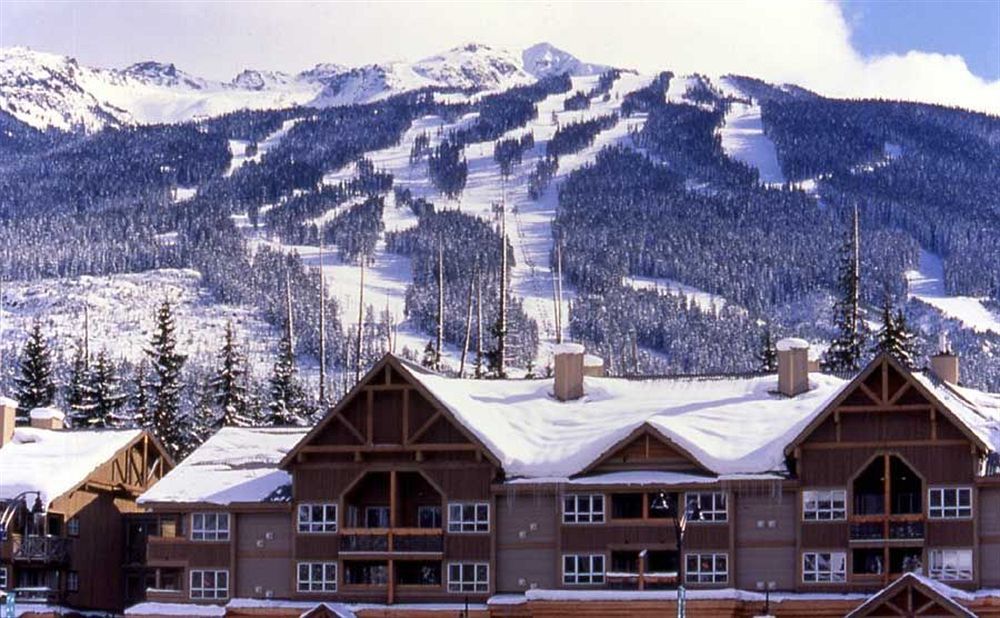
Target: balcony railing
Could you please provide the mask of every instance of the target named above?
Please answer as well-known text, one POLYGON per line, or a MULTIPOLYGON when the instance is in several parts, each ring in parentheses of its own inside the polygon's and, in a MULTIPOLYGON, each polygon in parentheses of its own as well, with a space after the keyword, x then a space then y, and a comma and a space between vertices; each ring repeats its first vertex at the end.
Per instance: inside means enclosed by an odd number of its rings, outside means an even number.
POLYGON ((15 535, 13 539, 13 545, 12 556, 14 561, 46 563, 63 563, 69 560, 71 544, 71 539, 63 537, 47 536, 25 536, 15 535))
POLYGON ((399 528, 391 529, 380 528, 378 529, 344 529, 341 533, 339 543, 339 551, 349 553, 442 553, 444 549, 444 542, 442 529, 399 528))
POLYGON ((17 599, 18 603, 30 603, 51 604, 58 603, 60 599, 58 591, 49 587, 21 587, 12 589, 17 599))
POLYGON ((923 520, 912 516, 898 516, 887 519, 878 519, 866 521, 855 521, 850 524, 850 541, 910 540, 919 540, 924 538, 925 525, 923 520))

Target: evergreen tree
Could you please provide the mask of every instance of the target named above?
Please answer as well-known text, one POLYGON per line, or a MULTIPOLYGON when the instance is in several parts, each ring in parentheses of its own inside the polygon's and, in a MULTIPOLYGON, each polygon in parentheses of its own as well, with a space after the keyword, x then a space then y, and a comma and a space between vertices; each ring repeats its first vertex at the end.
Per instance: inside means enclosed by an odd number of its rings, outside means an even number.
POLYGON ((837 333, 833 339, 826 355, 826 366, 834 371, 856 371, 860 369, 865 345, 864 323, 861 316, 860 299, 860 245, 858 211, 855 207, 852 230, 841 249, 840 262, 840 271, 838 275, 838 291, 840 295, 834 305, 834 326, 837 333))
POLYGON ((132 385, 132 392, 130 397, 128 414, 126 415, 128 424, 123 426, 149 429, 152 425, 151 403, 149 397, 149 391, 150 387, 148 363, 144 358, 136 368, 132 385))
POLYGON ((131 425, 131 418, 123 410, 128 400, 126 393, 122 390, 117 368, 106 351, 102 350, 96 357, 91 377, 91 391, 94 404, 93 417, 98 419, 97 426, 110 427, 125 427, 131 425))
POLYGON ((426 368, 433 369, 438 365, 438 354, 433 341, 428 341, 427 345, 425 346, 421 360, 421 365, 426 368))
POLYGON ((20 375, 15 378, 16 395, 19 403, 17 416, 26 421, 31 410, 38 407, 44 407, 52 405, 56 390, 56 385, 53 377, 51 353, 48 342, 43 334, 40 322, 36 320, 33 325, 22 351, 19 365, 20 375))
POLYGON ((152 431, 170 453, 175 456, 187 451, 190 439, 184 430, 184 424, 180 408, 181 392, 182 386, 180 373, 186 358, 176 351, 176 327, 170 302, 165 300, 157 312, 155 328, 151 346, 146 353, 151 363, 153 376, 150 386, 152 397, 152 431))
POLYGON ((274 366, 270 382, 268 413, 264 424, 270 426, 288 426, 303 425, 309 413, 305 404, 305 398, 303 390, 298 380, 296 364, 291 340, 286 330, 279 344, 278 357, 274 366))
POLYGON ((219 424, 223 426, 249 426, 254 424, 245 381, 247 375, 246 360, 236 341, 233 327, 231 322, 227 324, 224 343, 219 355, 219 367, 209 384, 215 406, 220 410, 219 424))
POLYGON ((883 352, 891 355, 906 367, 910 368, 914 367, 915 347, 915 336, 909 329, 904 313, 901 309, 893 309, 891 299, 887 294, 882 311, 882 325, 877 333, 874 347, 876 352, 883 352))
POLYGON ((217 407, 216 391, 214 385, 214 378, 210 378, 203 381, 197 386, 191 431, 193 444, 200 445, 217 431, 224 426, 224 413, 220 413, 217 407))
POLYGON ((759 363, 760 370, 767 373, 773 373, 777 371, 777 349, 770 328, 766 328, 762 336, 760 350, 757 355, 757 359, 759 363))
POLYGON ((95 399, 92 385, 93 377, 91 371, 86 345, 82 342, 78 345, 74 358, 69 382, 67 386, 66 401, 69 408, 68 415, 71 427, 78 428, 88 428, 102 425, 101 421, 95 412, 95 399))

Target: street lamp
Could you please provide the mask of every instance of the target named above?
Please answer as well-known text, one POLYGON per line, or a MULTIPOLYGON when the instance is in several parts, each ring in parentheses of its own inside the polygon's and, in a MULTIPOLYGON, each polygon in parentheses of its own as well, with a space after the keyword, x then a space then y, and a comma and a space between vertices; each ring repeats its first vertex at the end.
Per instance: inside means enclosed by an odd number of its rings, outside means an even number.
POLYGON ((684 558, 683 545, 688 521, 700 521, 702 517, 702 511, 696 501, 689 503, 682 509, 680 505, 680 496, 675 500, 671 501, 665 491, 660 491, 649 507, 653 510, 658 511, 669 517, 673 518, 678 549, 678 566, 677 571, 678 589, 677 612, 678 618, 686 618, 686 593, 684 585, 684 558))

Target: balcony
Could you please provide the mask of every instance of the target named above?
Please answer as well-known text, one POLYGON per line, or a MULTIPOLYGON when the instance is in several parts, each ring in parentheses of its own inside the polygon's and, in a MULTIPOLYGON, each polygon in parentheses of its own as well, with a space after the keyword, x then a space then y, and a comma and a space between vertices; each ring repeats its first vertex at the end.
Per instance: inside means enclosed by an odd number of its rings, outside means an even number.
POLYGON ((61 564, 69 561, 72 540, 64 537, 48 536, 30 536, 12 535, 13 546, 12 551, 12 557, 15 562, 47 564, 61 564))
POLYGON ((61 600, 58 590, 47 586, 38 586, 36 587, 19 587, 13 589, 18 603, 56 604, 62 601, 61 600))
POLYGON ((444 549, 443 529, 403 528, 388 529, 384 528, 354 528, 341 531, 339 542, 339 552, 344 553, 442 553, 444 549))
POLYGON ((852 521, 850 528, 850 541, 918 541, 924 539, 925 523, 921 516, 891 516, 886 518, 872 518, 860 521, 852 521))

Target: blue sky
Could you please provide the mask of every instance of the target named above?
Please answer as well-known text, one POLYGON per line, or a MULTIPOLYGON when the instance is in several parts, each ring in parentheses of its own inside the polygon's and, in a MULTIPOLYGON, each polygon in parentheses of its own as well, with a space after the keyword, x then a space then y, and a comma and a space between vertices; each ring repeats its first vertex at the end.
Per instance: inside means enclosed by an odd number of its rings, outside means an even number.
POLYGON ((887 53, 903 53, 912 49, 962 55, 973 73, 983 78, 995 80, 1000 79, 1000 0, 842 0, 842 6, 848 21, 852 27, 852 42, 865 55, 879 55, 887 53))
POLYGON ((236 0, 219 1, 115 0, 0 0, 0 47, 17 45, 72 56, 85 64, 120 68, 149 58, 172 63, 194 75, 228 80, 246 67, 297 72, 321 62, 357 65, 392 60, 416 60, 471 41, 517 50, 545 40, 585 60, 653 72, 666 69, 709 74, 741 73, 774 82, 791 82, 830 96, 879 97, 932 102, 1000 113, 1000 0, 673 0, 657 2, 596 2, 479 0, 475 2, 360 2, 236 0))

